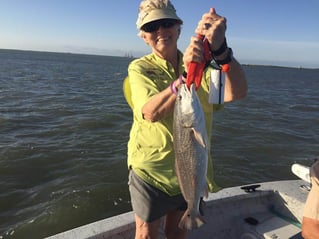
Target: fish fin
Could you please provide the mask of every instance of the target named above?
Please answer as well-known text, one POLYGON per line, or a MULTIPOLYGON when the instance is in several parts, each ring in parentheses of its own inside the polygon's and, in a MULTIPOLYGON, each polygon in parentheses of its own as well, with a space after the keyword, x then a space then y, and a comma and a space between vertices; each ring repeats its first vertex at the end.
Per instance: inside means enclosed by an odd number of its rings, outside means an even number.
POLYGON ((200 212, 196 211, 191 212, 189 209, 187 209, 184 214, 180 221, 178 227, 184 230, 191 230, 196 229, 200 227, 206 223, 204 219, 201 215, 200 212))
POLYGON ((201 134, 197 131, 195 130, 197 129, 193 128, 192 129, 194 133, 195 138, 200 145, 205 148, 206 148, 206 144, 201 134))

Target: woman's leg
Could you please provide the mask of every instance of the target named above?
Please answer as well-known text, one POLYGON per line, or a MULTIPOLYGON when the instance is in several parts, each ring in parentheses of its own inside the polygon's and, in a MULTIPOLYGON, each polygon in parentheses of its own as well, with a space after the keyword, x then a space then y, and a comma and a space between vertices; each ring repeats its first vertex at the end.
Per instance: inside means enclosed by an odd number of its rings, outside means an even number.
POLYGON ((161 219, 156 220, 152 222, 145 222, 141 219, 135 214, 136 230, 135 239, 158 239, 159 233, 159 229, 161 221, 161 219))
POLYGON ((178 226, 179 223, 181 219, 185 212, 186 211, 177 210, 175 211, 169 212, 166 216, 165 230, 166 238, 169 239, 185 239, 187 236, 187 230, 180 229, 178 226))

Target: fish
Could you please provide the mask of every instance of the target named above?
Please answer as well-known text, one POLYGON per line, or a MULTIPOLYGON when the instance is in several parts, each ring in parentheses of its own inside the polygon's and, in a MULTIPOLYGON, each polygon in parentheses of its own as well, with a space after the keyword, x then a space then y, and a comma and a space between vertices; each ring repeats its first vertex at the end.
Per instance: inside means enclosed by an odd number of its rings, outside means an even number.
POLYGON ((173 124, 173 141, 175 156, 175 170, 181 190, 183 196, 188 205, 186 210, 179 223, 180 229, 192 230, 200 227, 206 223, 200 212, 200 203, 203 197, 208 197, 208 186, 206 177, 208 162, 208 139, 205 121, 204 114, 201 104, 195 89, 195 83, 191 84, 189 90, 186 84, 183 84, 178 91, 173 114, 174 119, 173 124))

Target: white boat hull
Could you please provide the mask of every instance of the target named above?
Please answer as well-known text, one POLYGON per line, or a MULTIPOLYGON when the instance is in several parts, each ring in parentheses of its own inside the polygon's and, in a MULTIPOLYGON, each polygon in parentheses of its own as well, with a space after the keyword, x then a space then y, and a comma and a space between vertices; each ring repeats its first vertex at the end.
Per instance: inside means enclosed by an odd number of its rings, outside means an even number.
MULTIPOLYGON (((300 223, 302 219, 303 208, 308 192, 303 185, 308 184, 301 180, 289 180, 285 181, 280 181, 260 183, 261 186, 254 192, 247 193, 239 187, 236 187, 224 189, 217 193, 210 194, 208 199, 206 199, 206 205, 204 209, 206 224, 199 229, 189 232, 189 239, 208 239, 212 238, 221 239, 252 239, 271 238, 284 239, 291 238, 295 239, 302 238, 300 234, 300 223)), ((135 227, 133 213, 130 212, 102 220, 55 235, 47 239, 69 239, 73 238, 82 239, 90 238, 99 239, 133 239, 135 227)))

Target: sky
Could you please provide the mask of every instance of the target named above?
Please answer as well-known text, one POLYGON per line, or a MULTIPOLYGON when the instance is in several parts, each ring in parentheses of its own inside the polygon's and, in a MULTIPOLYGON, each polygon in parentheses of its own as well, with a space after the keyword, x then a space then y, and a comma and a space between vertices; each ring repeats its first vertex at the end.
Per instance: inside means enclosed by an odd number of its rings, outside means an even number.
MULTIPOLYGON (((136 22, 140 0, 0 0, 0 49, 14 49, 93 54, 117 56, 123 56, 129 53, 135 57, 139 57, 152 51, 137 34, 136 22)), ((319 0, 214 0, 210 1, 200 0, 172 0, 179 16, 184 22, 178 46, 181 51, 185 50, 202 15, 209 11, 210 7, 215 7, 217 14, 227 17, 227 30, 226 34, 228 45, 233 48, 234 56, 243 64, 260 64, 298 67, 319 68, 319 0)))

